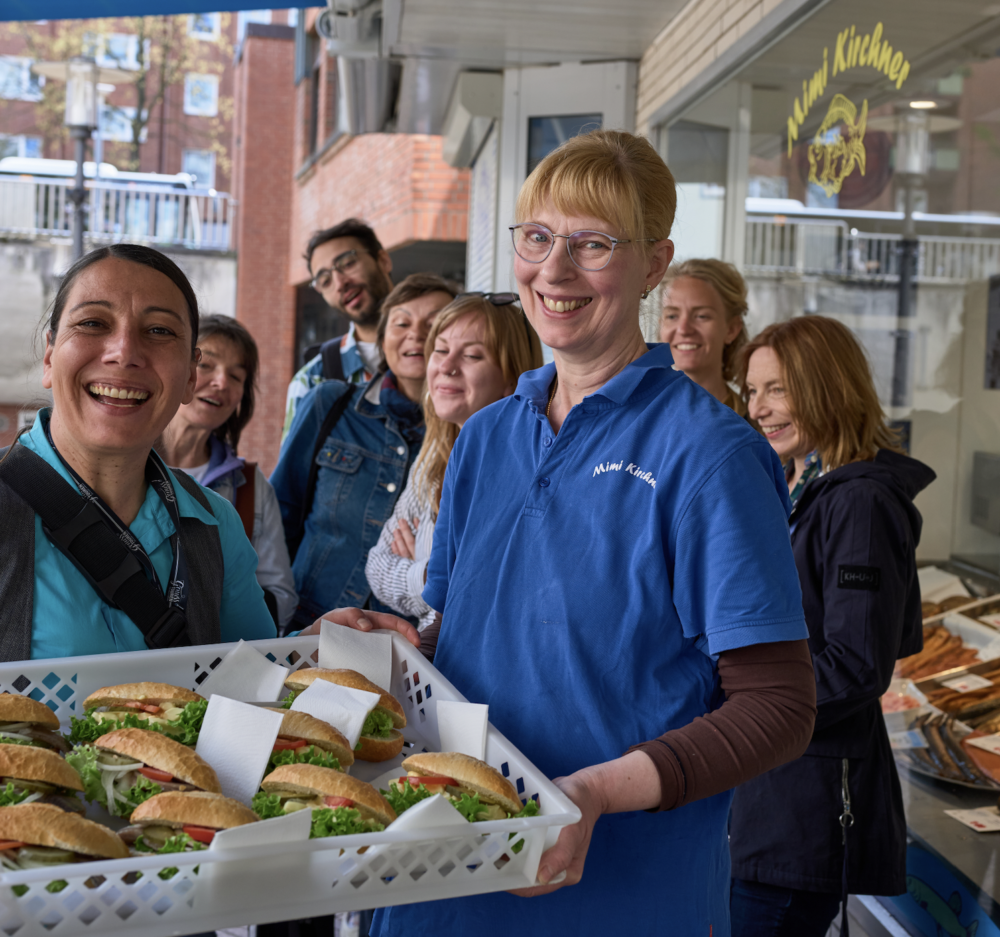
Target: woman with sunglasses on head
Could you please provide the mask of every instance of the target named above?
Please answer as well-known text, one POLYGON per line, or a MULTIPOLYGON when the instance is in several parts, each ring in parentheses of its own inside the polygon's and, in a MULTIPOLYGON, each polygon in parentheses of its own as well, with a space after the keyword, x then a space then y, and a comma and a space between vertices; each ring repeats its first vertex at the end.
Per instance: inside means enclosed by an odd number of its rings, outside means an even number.
MULTIPOLYGON (((437 315, 426 343, 427 377, 424 399, 426 434, 404 491, 367 560, 366 575, 376 598, 401 614, 418 618, 421 632, 434 622, 435 612, 421 599, 441 494, 441 488, 451 451, 464 423, 476 412, 512 393, 522 372, 542 366, 541 346, 517 304, 517 294, 463 293, 437 315)), ((424 641, 423 652, 432 651, 424 641)))
POLYGON ((274 490, 256 464, 247 465, 236 453, 240 437, 253 415, 259 358, 257 344, 247 329, 230 316, 211 315, 199 319, 198 343, 201 354, 193 400, 181 405, 157 444, 157 451, 174 471, 182 471, 228 500, 236 508, 258 559, 256 576, 276 624, 283 629, 298 606, 280 512, 274 490))
POLYGON ((198 303, 188 279, 172 260, 152 248, 119 243, 89 252, 63 275, 48 321, 42 383, 52 391, 53 407, 40 410, 33 425, 0 459, 0 535, 0 659, 13 660, 98 654, 170 646, 275 637, 275 628, 254 575, 257 561, 236 512, 226 500, 167 467, 152 447, 181 405, 191 402, 196 384, 198 303))
MULTIPOLYGON (((434 663, 467 699, 490 704, 490 721, 577 804, 582 814, 540 858, 537 885, 514 894, 493 894, 377 910, 373 934, 604 935, 621 931, 623 913, 635 932, 729 935, 727 822, 732 786, 801 754, 812 730, 815 691, 797 578, 787 533, 787 496, 780 464, 768 445, 746 422, 674 369, 667 346, 646 346, 639 327, 639 303, 663 277, 674 251, 669 238, 676 202, 673 177, 647 140, 624 132, 597 131, 570 139, 541 162, 521 189, 516 208, 514 271, 525 313, 555 362, 522 375, 513 394, 469 417, 455 443, 445 476, 423 599, 443 617, 420 637, 400 619, 378 618, 418 642, 438 630, 434 663)), ((352 610, 338 620, 364 631, 372 626, 364 611, 352 610)))
MULTIPOLYGON (((310 624, 330 608, 368 603, 371 592, 364 565, 399 497, 425 432, 420 402, 426 373, 425 342, 435 315, 455 297, 454 286, 439 276, 414 273, 396 286, 383 302, 377 337, 383 361, 379 374, 362 386, 329 380, 313 388, 299 403, 271 481, 279 500, 299 601, 292 627, 310 624)), ((389 611, 373 599, 372 609, 389 611)))
POLYGON ((747 311, 747 285, 734 265, 713 259, 692 259, 670 267, 664 281, 664 298, 660 329, 660 340, 669 345, 676 366, 717 399, 741 415, 746 413, 745 403, 730 384, 735 375, 735 361, 739 348, 748 341, 744 318, 747 311))
POLYGON ((922 649, 921 603, 915 554, 923 521, 912 499, 936 477, 929 467, 903 454, 886 422, 864 351, 846 325, 824 316, 802 316, 768 327, 742 350, 738 375, 751 416, 786 467, 786 479, 792 502, 791 541, 802 588, 817 690, 817 715, 814 735, 802 757, 755 778, 736 790, 731 819, 733 937, 824 937, 846 894, 895 895, 906 891, 906 827, 901 790, 880 706, 897 660, 922 649))

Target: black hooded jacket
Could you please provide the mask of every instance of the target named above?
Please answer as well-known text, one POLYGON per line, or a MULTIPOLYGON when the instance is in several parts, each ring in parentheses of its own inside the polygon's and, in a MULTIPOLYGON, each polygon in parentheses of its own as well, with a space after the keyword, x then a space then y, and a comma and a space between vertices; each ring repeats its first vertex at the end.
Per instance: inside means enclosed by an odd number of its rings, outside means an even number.
POLYGON ((839 817, 843 812, 842 774, 846 758, 854 824, 848 831, 848 889, 853 894, 897 894, 905 891, 905 822, 900 788, 878 700, 887 689, 896 660, 922 649, 922 629, 915 554, 923 521, 912 499, 936 477, 929 467, 904 455, 881 449, 874 460, 850 463, 808 483, 790 517, 793 550, 801 582, 804 609, 817 681, 817 717, 813 738, 804 756, 742 785, 735 793, 731 822, 732 877, 805 890, 840 893, 845 858, 839 817))

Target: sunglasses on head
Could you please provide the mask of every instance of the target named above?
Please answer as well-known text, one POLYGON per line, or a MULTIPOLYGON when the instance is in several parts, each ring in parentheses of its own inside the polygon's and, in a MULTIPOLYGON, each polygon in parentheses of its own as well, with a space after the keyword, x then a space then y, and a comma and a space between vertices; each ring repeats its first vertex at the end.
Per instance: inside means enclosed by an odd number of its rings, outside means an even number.
MULTIPOLYGON (((519 294, 511 292, 494 292, 472 291, 459 294, 455 297, 456 301, 469 297, 481 298, 495 306, 500 307, 521 302, 519 294)), ((525 331, 530 348, 532 344, 532 329, 522 308, 522 319, 525 327, 525 331)))

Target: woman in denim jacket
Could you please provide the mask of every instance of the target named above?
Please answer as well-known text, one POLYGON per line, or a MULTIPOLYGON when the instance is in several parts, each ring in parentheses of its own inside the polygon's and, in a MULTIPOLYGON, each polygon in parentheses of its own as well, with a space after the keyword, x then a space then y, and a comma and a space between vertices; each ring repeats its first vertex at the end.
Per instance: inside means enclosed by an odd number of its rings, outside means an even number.
POLYGON ((279 500, 299 601, 291 628, 305 627, 331 608, 369 605, 372 609, 389 611, 372 597, 365 573, 366 560, 405 485, 412 460, 422 443, 424 427, 420 402, 426 368, 424 344, 435 314, 455 297, 454 287, 439 277, 415 273, 400 283, 384 301, 377 337, 384 361, 380 373, 364 386, 330 380, 314 388, 300 402, 271 481, 279 500), (351 399, 324 441, 318 439, 328 412, 346 393, 351 399), (314 451, 318 470, 311 504, 305 505, 314 451))

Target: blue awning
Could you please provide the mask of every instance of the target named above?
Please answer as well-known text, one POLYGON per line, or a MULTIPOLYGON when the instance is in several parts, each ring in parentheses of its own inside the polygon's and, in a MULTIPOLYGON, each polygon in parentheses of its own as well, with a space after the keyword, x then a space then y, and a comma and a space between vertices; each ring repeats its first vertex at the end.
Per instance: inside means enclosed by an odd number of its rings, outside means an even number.
POLYGON ((52 20, 213 12, 232 12, 253 9, 276 8, 274 4, 255 3, 251 0, 0 0, 0 21, 29 20, 52 20))

